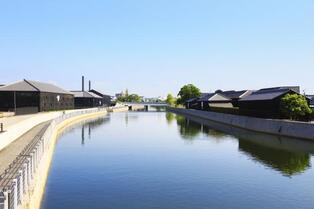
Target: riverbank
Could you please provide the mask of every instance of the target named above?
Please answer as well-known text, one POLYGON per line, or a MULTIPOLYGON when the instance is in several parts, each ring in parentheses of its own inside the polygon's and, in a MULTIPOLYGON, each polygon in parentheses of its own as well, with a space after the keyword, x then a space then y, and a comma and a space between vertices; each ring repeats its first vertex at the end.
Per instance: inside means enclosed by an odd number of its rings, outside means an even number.
POLYGON ((6 133, 10 134, 12 142, 7 144, 0 152, 5 159, 7 159, 5 163, 6 169, 1 173, 0 180, 0 187, 2 196, 4 202, 0 203, 4 205, 4 208, 21 209, 39 209, 45 186, 58 134, 67 126, 83 120, 100 116, 107 114, 107 109, 103 108, 95 108, 91 109, 74 110, 63 112, 46 113, 30 115, 23 118, 19 118, 20 122, 15 125, 12 125, 13 128, 21 128, 18 130, 26 130, 27 133, 22 134, 13 132, 14 129, 10 129, 6 133), (26 127, 19 127, 22 123, 26 127), (13 138, 13 136, 21 136, 17 138, 13 138), (40 123, 43 119, 45 122, 40 123), (53 120, 49 120, 52 116, 53 120), (25 129, 29 126, 29 130, 25 129), (11 153, 12 148, 14 152, 11 153))
POLYGON ((51 146, 44 159, 43 160, 43 165, 41 169, 40 170, 40 175, 38 175, 38 178, 34 187, 29 203, 25 208, 28 209, 40 209, 41 207, 41 203, 44 193, 48 176, 50 167, 54 152, 56 143, 58 139, 58 135, 65 129, 69 126, 73 125, 73 124, 81 122, 81 121, 93 118, 99 117, 103 115, 107 114, 107 111, 102 111, 98 112, 77 116, 64 121, 56 126, 51 134, 51 139, 50 143, 51 146))
POLYGON ((312 123, 293 121, 286 120, 268 119, 256 118, 252 117, 242 116, 204 111, 188 109, 175 108, 169 107, 168 111, 184 115, 192 116, 224 124, 248 130, 275 135, 289 137, 300 138, 310 140, 314 140, 314 124, 312 123))

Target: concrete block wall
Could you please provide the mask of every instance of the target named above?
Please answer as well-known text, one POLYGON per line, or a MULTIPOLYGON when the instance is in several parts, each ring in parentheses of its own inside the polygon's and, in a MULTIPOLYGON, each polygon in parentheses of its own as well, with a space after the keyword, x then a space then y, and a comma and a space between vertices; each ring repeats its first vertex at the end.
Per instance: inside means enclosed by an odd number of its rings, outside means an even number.
POLYGON ((168 108, 169 111, 176 113, 187 115, 195 116, 200 118, 209 120, 229 125, 236 127, 254 131, 282 136, 292 137, 305 139, 314 140, 314 123, 293 121, 288 120, 268 119, 257 118, 244 116, 240 116, 213 112, 196 110, 175 108, 168 108))

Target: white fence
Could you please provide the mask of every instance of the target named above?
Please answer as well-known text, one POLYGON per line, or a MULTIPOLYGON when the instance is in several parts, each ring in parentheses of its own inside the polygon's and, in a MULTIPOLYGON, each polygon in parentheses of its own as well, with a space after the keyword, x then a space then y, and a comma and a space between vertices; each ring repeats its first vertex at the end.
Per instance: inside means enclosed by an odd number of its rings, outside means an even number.
POLYGON ((45 153, 49 151, 51 145, 52 135, 57 125, 66 120, 73 117, 85 114, 89 114, 91 113, 98 112, 102 109, 86 109, 65 113, 60 116, 54 119, 41 130, 16 158, 5 171, 4 173, 0 175, 0 209, 20 209, 24 205, 24 201, 27 201, 30 192, 34 184, 35 178, 40 171, 41 164, 46 163, 43 159, 45 155, 45 153))

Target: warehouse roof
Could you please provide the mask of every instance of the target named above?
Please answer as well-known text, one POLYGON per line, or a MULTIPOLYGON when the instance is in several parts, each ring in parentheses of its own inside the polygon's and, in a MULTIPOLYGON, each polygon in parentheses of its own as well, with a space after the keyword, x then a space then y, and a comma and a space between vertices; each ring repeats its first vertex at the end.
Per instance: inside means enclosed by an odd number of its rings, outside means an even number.
POLYGON ((240 99, 240 101, 248 101, 265 100, 272 100, 276 98, 289 92, 295 93, 299 93, 294 91, 289 88, 279 87, 275 88, 273 88, 261 89, 257 91, 256 91, 249 95, 244 98, 240 99))
POLYGON ((0 91, 15 91, 34 92, 45 92, 49 93, 68 94, 72 94, 72 93, 61 88, 53 84, 34 81, 24 79, 24 80, 16 82, 3 86, 0 87, 0 91))
POLYGON ((239 99, 249 95, 249 94, 253 92, 249 90, 234 91, 236 90, 231 90, 229 91, 222 91, 219 93, 231 99, 239 99))
POLYGON ((91 92, 83 91, 71 91, 74 95, 75 97, 88 98, 103 98, 91 92))
POLYGON ((110 98, 110 95, 107 95, 100 92, 94 89, 92 89, 88 92, 91 92, 101 97, 104 97, 109 96, 110 98))
POLYGON ((216 102, 221 101, 230 101, 230 99, 223 95, 218 93, 209 93, 205 94, 197 100, 201 102, 208 101, 216 102))
POLYGON ((186 102, 192 102, 197 100, 199 98, 193 98, 186 100, 186 102))

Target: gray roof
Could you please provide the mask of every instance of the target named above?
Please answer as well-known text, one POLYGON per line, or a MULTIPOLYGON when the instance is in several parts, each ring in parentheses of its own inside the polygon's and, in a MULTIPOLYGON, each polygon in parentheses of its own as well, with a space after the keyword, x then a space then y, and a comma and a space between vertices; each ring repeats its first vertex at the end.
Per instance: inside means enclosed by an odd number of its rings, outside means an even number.
POLYGON ((112 97, 109 95, 107 95, 100 92, 94 89, 92 89, 88 92, 91 92, 99 96, 104 97, 112 97))
POLYGON ((103 98, 91 92, 83 91, 71 91, 74 95, 74 97, 90 98, 98 98, 102 99, 103 98))
POLYGON ((279 90, 288 89, 300 94, 300 87, 298 86, 280 86, 278 87, 274 87, 259 89, 262 90, 279 90))
POLYGON ((250 94, 252 92, 248 90, 234 91, 236 90, 232 90, 228 91, 223 91, 219 93, 231 99, 239 99, 250 94))
POLYGON ((198 99, 198 101, 203 102, 207 101, 211 101, 215 102, 216 100, 216 102, 221 101, 230 101, 230 99, 221 94, 217 93, 208 93, 206 94, 205 94, 198 99), (219 98, 214 98, 214 97, 218 97, 219 98))
POLYGON ((310 106, 314 106, 314 95, 306 95, 306 98, 307 96, 310 100, 310 106))
POLYGON ((25 80, 20 81, 10 84, 0 87, 0 91, 14 91, 33 92, 45 92, 49 93, 68 94, 72 94, 72 93, 61 88, 52 84, 35 81, 27 80, 23 79, 25 80))
POLYGON ((289 92, 299 93, 287 88, 269 88, 267 89, 261 89, 257 91, 253 92, 249 95, 239 100, 242 101, 253 101, 268 100, 272 100, 289 92))
POLYGON ((186 102, 192 102, 198 99, 199 98, 193 98, 186 100, 186 102))

